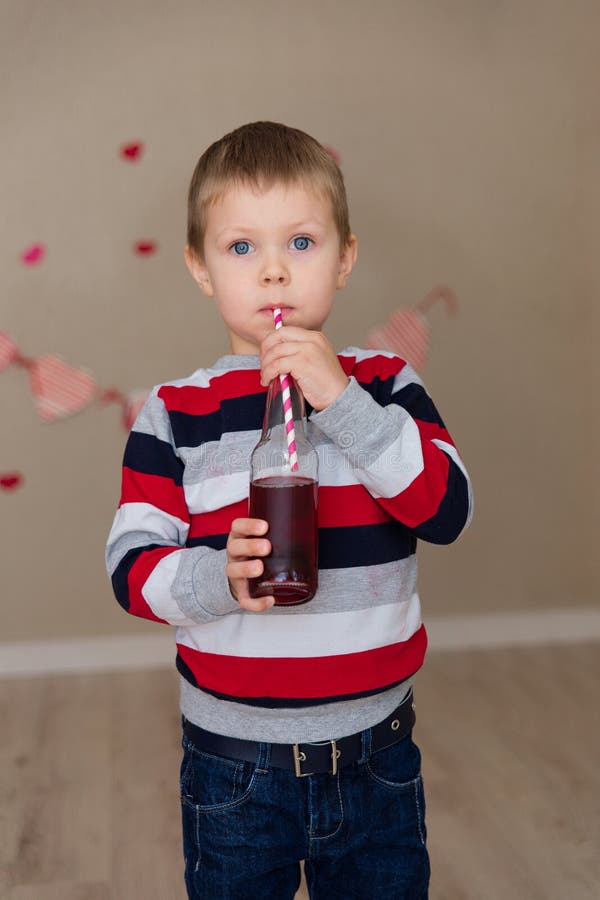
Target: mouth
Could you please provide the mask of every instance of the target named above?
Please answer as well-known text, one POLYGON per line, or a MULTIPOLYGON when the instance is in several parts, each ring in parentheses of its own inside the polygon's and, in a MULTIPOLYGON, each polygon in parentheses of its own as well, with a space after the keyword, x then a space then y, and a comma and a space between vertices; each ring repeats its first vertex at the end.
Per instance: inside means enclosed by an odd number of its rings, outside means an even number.
POLYGON ((283 321, 285 322, 286 316, 294 312, 294 308, 286 306, 270 305, 260 309, 259 312, 264 315, 273 318, 273 313, 275 309, 280 309, 283 321))

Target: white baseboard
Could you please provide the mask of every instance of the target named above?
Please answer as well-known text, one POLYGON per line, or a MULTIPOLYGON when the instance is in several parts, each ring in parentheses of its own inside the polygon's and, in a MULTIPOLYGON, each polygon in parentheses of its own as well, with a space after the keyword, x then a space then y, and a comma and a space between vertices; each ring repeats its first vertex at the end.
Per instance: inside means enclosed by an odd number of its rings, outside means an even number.
MULTIPOLYGON (((0 643, 0 677, 100 672, 167 667, 174 666, 175 652, 173 628, 157 628, 157 635, 139 635, 0 643)), ((429 617, 426 621, 430 651, 456 651, 600 640, 600 606, 571 609, 555 609, 532 612, 518 612, 429 617)))

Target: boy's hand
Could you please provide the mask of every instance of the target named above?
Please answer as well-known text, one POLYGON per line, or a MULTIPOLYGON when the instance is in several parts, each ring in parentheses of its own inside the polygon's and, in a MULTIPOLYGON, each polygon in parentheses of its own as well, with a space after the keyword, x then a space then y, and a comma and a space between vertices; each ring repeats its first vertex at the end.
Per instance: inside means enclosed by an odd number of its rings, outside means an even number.
POLYGON ((348 384, 349 380, 341 366, 332 345, 322 333, 293 326, 284 326, 268 334, 261 346, 261 383, 266 386, 275 377, 281 374, 291 374, 301 390, 306 400, 315 410, 319 411, 330 405, 344 390, 348 384))
POLYGON ((255 557, 266 556, 271 550, 270 540, 259 536, 265 534, 268 529, 268 523, 264 520, 252 518, 238 518, 233 521, 226 546, 227 558, 226 571, 232 594, 242 608, 256 612, 264 611, 274 605, 274 597, 267 596, 254 599, 250 597, 248 589, 248 578, 260 575, 264 568, 263 562, 255 557))

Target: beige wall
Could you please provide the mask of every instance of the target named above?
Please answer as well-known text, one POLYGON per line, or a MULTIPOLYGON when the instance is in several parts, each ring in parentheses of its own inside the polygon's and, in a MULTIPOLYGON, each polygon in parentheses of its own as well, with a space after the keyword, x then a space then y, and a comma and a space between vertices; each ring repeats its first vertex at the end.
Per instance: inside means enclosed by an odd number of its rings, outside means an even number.
MULTIPOLYGON (((432 350, 425 381, 457 440, 473 476, 477 500, 475 523, 459 543, 448 548, 422 547, 422 590, 425 613, 534 609, 598 603, 598 585, 593 554, 598 531, 597 420, 598 262, 598 142, 596 37, 600 23, 598 4, 577 0, 568 4, 546 0, 381 2, 306 0, 301 4, 192 2, 151 9, 147 2, 14 2, 6 4, 0 51, 2 74, 2 278, 0 330, 10 331, 28 356, 52 351, 92 370, 101 385, 143 389, 210 363, 226 347, 215 311, 200 295, 184 267, 185 193, 195 161, 206 145, 243 121, 271 117, 303 128, 340 151, 349 192, 353 225, 361 240, 359 265, 330 322, 329 334, 338 346, 363 343, 367 329, 444 281, 458 291, 462 306, 456 321, 436 309, 432 317, 432 350), (19 252, 36 239, 48 242, 49 257, 35 270, 19 266, 19 252), (138 138, 148 145, 142 163, 127 166, 116 155, 121 142, 138 138), (149 260, 130 253, 133 240, 156 238, 161 251, 149 260)), ((123 614, 114 602, 103 567, 104 543, 118 497, 120 462, 125 438, 117 407, 93 408, 59 424, 43 425, 35 416, 23 370, 12 368, 0 376, 1 421, 0 470, 21 469, 27 478, 23 490, 1 496, 3 598, 0 641, 155 629, 123 614)))

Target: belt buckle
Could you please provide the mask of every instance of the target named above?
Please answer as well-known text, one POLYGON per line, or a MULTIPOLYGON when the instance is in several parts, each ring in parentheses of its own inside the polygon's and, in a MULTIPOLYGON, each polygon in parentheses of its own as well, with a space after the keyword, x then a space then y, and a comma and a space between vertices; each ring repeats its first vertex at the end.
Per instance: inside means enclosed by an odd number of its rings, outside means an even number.
MULTIPOLYGON (((305 753, 300 750, 299 744, 294 744, 293 747, 294 768, 296 777, 305 777, 314 774, 310 772, 302 772, 302 764, 307 758, 305 753)), ((342 752, 337 749, 337 744, 335 740, 330 740, 331 748, 331 756, 332 764, 331 771, 327 772, 333 776, 337 775, 338 769, 338 760, 342 752)))
POLYGON ((292 749, 293 751, 294 765, 295 773, 296 777, 305 777, 315 773, 306 773, 302 772, 301 767, 302 762, 306 761, 306 754, 299 749, 299 744, 294 744, 292 749))

